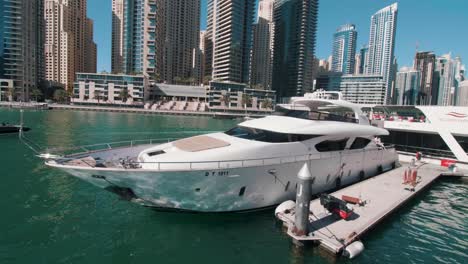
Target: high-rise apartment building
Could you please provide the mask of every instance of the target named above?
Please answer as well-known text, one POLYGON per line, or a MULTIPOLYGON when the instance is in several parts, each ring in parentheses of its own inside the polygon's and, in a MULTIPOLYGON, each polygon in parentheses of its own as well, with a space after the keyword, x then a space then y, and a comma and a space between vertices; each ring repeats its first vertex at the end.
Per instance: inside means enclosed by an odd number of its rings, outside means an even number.
POLYGON ((278 101, 284 101, 293 96, 302 95, 306 92, 311 91, 313 87, 312 72, 316 39, 316 34, 318 14, 318 0, 276 0, 274 4, 274 18, 275 26, 272 87, 276 92, 278 101))
POLYGON ((208 82, 208 81, 212 80, 213 70, 213 48, 214 34, 213 36, 214 28, 214 6, 216 3, 216 1, 207 1, 207 7, 208 11, 211 11, 207 15, 207 26, 205 34, 203 40, 199 40, 203 43, 204 65, 203 67, 204 71, 203 75, 204 82, 208 82))
POLYGON ((329 72, 330 70, 330 66, 328 60, 322 59, 320 59, 319 62, 319 72, 326 73, 324 72, 329 72))
POLYGON ((274 0, 262 0, 259 2, 258 13, 258 21, 253 27, 253 43, 250 74, 250 84, 255 87, 271 90, 272 65, 274 28, 273 17, 273 8, 274 0))
POLYGON ((458 95, 457 106, 463 106, 468 107, 468 80, 466 80, 459 83, 459 91, 458 95))
POLYGON ((92 23, 86 16, 86 0, 45 0, 44 15, 45 13, 45 58, 46 80, 53 81, 63 84, 67 90, 72 89, 76 72, 83 72, 87 70, 95 69, 96 57, 95 45, 92 39, 92 23))
POLYGON ((201 30, 200 32, 199 41, 199 45, 198 49, 194 49, 193 70, 192 74, 198 84, 204 83, 205 71, 205 56, 206 34, 206 30, 201 30))
POLYGON ((206 56, 205 72, 211 75, 213 80, 220 81, 226 81, 242 83, 248 83, 249 79, 250 60, 252 41, 252 26, 254 21, 255 5, 255 1, 249 0, 208 0, 207 6, 208 8, 208 14, 206 56))
POLYGON ((358 52, 355 56, 355 57, 354 74, 357 75, 362 74, 359 71, 359 70, 361 63, 362 59, 361 61, 361 54, 359 53, 358 52))
POLYGON ((8 93, 13 99, 25 101, 29 99, 29 94, 31 90, 39 86, 40 82, 44 79, 44 23, 43 0, 0 0, 0 78, 6 83, 11 83, 14 90, 12 94, 4 88, 1 89, 0 100, 6 100, 8 93))
POLYGON ((112 73, 123 73, 123 48, 124 38, 123 40, 124 32, 124 0, 112 0, 112 34, 111 69, 112 73))
POLYGON ((355 69, 355 74, 363 74, 366 72, 367 66, 368 51, 368 47, 369 46, 365 45, 360 50, 357 56, 359 59, 356 60, 355 69))
POLYGON ((342 73, 330 72, 330 73, 321 75, 317 78, 316 89, 323 89, 329 91, 338 91, 342 93, 345 100, 359 104, 375 104, 379 105, 383 104, 384 100, 385 83, 381 75, 343 75, 342 73))
POLYGON ((84 41, 85 39, 84 54, 84 71, 87 73, 96 73, 97 71, 97 46, 95 42, 93 41, 94 27, 94 21, 88 18, 86 18, 85 32, 85 36, 84 41))
POLYGON ((112 6, 113 10, 112 55, 112 69, 113 73, 140 74, 145 74, 153 80, 172 83, 176 80, 188 79, 194 75, 195 56, 199 56, 199 42, 200 0, 113 0, 112 6))
POLYGON ((331 68, 333 72, 341 72, 344 74, 353 74, 355 65, 356 44, 357 38, 357 32, 354 25, 350 24, 346 24, 339 27, 333 37, 332 65, 331 68))
POLYGON ((387 104, 391 103, 393 76, 392 65, 394 62, 394 53, 396 30, 397 22, 398 4, 395 3, 380 10, 371 17, 370 35, 369 44, 368 56, 366 61, 367 67, 364 74, 377 75, 382 75, 386 84, 385 101, 387 104))
POLYGON ((187 79, 192 77, 194 60, 195 56, 198 56, 200 31, 200 0, 156 0, 156 12, 157 16, 156 23, 156 61, 157 63, 156 70, 161 79, 168 83, 174 83, 174 79, 187 79))
POLYGON ((441 56, 436 59, 436 69, 439 81, 438 90, 438 101, 437 105, 444 106, 448 106, 452 105, 453 99, 455 96, 455 61, 452 59, 451 54, 446 54, 441 56))
POLYGON ((161 78, 156 73, 156 41, 157 15, 156 0, 113 0, 115 8, 113 15, 113 43, 112 45, 115 65, 111 67, 116 71, 128 74, 144 74, 152 78, 157 79, 161 78), (119 64, 118 53, 122 54, 121 64, 119 64))
POLYGON ((419 104, 424 105, 437 105, 437 88, 434 82, 434 73, 435 69, 436 57, 432 52, 416 52, 413 68, 421 73, 420 84, 420 98, 418 98, 419 104))
POLYGON ((396 96, 397 98, 396 103, 399 105, 411 105, 422 104, 419 100, 421 98, 420 95, 422 92, 420 88, 421 71, 413 69, 406 67, 402 67, 396 76, 395 86, 395 90, 397 94, 396 96))

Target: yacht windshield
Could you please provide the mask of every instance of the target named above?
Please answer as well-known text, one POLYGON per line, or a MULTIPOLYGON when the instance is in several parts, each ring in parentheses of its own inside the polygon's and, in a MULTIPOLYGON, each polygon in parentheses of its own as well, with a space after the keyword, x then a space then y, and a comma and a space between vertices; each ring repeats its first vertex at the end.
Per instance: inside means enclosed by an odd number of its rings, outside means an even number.
POLYGON ((283 113, 284 116, 294 117, 297 118, 311 120, 335 121, 341 122, 358 123, 359 123, 359 120, 354 118, 354 114, 350 112, 350 113, 337 114, 335 113, 315 111, 293 110, 287 110, 289 111, 283 113))
POLYGON ((257 141, 273 143, 279 143, 296 142, 303 141, 320 136, 318 135, 312 135, 290 134, 280 133, 264 130, 242 127, 235 127, 225 133, 228 135, 240 138, 257 141))

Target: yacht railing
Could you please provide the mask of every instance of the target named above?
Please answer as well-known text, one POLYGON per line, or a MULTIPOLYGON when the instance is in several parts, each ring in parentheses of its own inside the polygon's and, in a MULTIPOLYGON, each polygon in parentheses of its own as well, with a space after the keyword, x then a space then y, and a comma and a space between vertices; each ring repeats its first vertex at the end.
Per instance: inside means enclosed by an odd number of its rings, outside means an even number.
MULTIPOLYGON (((109 168, 132 169, 144 169, 161 171, 162 170, 167 171, 176 170, 180 171, 205 170, 216 170, 232 168, 239 168, 260 166, 284 164, 305 161, 339 157, 350 155, 358 153, 362 153, 362 162, 364 162, 368 156, 367 153, 372 152, 371 156, 375 156, 375 151, 379 151, 385 149, 393 149, 392 144, 384 147, 378 147, 370 149, 348 150, 345 152, 341 151, 331 152, 323 152, 311 154, 284 156, 263 158, 247 159, 222 160, 210 161, 193 161, 171 162, 157 162, 159 161, 143 162, 130 158, 107 161, 104 163, 94 165, 88 163, 83 160, 89 167, 96 168, 109 168)), ((63 162, 58 162, 65 165, 63 162)))
POLYGON ((149 139, 137 140, 121 141, 105 143, 94 144, 81 146, 61 147, 52 148, 48 148, 43 152, 48 154, 62 156, 60 157, 66 158, 72 156, 74 157, 77 156, 94 153, 102 151, 115 149, 132 147, 144 145, 150 145, 167 143, 176 140, 183 138, 184 137, 178 138, 169 138, 149 139))
POLYGON ((424 155, 435 156, 433 157, 451 158, 455 158, 455 156, 452 151, 448 150, 444 150, 436 149, 421 147, 414 146, 402 145, 395 144, 395 150, 400 151, 412 153, 420 152, 424 155))

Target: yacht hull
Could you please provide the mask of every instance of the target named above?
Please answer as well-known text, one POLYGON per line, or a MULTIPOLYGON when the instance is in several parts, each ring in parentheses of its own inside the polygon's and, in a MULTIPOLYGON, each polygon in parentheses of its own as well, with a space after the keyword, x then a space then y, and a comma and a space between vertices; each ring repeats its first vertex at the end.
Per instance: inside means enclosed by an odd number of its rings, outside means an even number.
POLYGON ((293 162, 250 167, 177 171, 165 171, 138 169, 132 169, 77 167, 62 165, 47 161, 47 165, 58 168, 80 179, 91 183, 99 187, 119 194, 142 205, 168 209, 202 212, 227 212, 253 210, 272 206, 291 199, 295 198, 297 183, 297 173, 306 162, 311 169, 311 173, 315 178, 312 188, 314 194, 342 187, 375 175, 383 171, 394 167, 397 161, 397 156, 394 150, 385 150, 372 150, 343 154, 331 155, 327 158, 314 159, 306 157, 302 160, 297 160, 293 162))

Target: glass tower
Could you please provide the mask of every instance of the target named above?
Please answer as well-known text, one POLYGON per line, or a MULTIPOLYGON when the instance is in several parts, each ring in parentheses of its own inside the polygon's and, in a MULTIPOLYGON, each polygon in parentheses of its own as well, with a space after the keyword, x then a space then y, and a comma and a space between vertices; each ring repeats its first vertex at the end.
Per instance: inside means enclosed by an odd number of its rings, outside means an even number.
POLYGON ((210 64, 205 68, 212 71, 212 80, 244 83, 248 83, 249 79, 250 55, 252 44, 252 28, 255 16, 255 1, 249 0, 208 0, 208 17, 207 34, 208 44, 205 48, 210 50, 206 52, 206 63, 210 64))
MULTIPOLYGON (((155 53, 156 47, 155 43, 156 21, 156 0, 124 0, 123 5, 123 26, 121 27, 123 31, 122 44, 122 72, 129 74, 143 73, 153 77, 155 73, 156 63, 155 53)), ((119 47, 117 43, 112 46, 119 47)))
MULTIPOLYGON (((26 101, 29 97, 30 90, 35 89, 44 78, 44 0, 0 0, 0 79, 7 79, 13 81, 14 89, 13 99, 26 101)), ((8 91, 0 91, 5 94, 8 91)))
POLYGON ((277 101, 285 101, 289 98, 295 96, 302 95, 306 92, 312 91, 313 86, 312 71, 316 38, 316 34, 318 11, 318 0, 276 0, 274 6, 274 15, 275 29, 273 65, 273 75, 272 88, 277 92, 277 101))
POLYGON ((336 32, 333 37, 333 42, 332 63, 331 70, 334 72, 341 72, 344 74, 354 74, 355 58, 356 48, 357 32, 355 29, 355 25, 350 24, 346 24, 338 28, 336 32))
POLYGON ((387 104, 391 103, 392 85, 394 77, 392 69, 394 58, 394 52, 396 29, 397 22, 398 4, 395 3, 380 10, 371 17, 371 23, 369 45, 368 55, 366 63, 367 67, 365 74, 381 75, 386 83, 385 101, 387 104))

